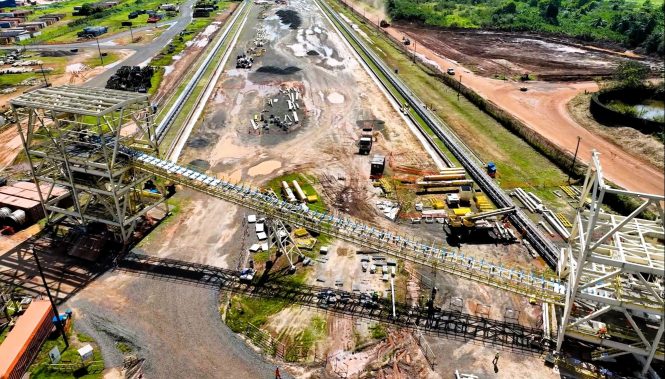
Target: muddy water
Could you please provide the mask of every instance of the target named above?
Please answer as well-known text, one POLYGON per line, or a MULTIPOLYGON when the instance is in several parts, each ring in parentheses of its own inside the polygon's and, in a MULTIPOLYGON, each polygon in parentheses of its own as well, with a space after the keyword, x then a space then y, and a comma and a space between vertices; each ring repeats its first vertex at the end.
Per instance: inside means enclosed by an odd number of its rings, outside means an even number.
POLYGON ((252 177, 256 176, 265 175, 271 174, 282 166, 282 162, 275 160, 269 160, 259 163, 259 164, 248 169, 247 174, 252 177))

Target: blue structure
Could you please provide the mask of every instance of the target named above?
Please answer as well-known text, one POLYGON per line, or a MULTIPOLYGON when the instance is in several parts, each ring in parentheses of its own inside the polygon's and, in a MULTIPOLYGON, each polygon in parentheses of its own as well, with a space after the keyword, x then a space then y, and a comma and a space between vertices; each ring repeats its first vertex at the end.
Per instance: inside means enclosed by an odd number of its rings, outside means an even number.
POLYGON ((0 9, 3 8, 12 8, 16 7, 16 1, 14 0, 0 0, 0 9))

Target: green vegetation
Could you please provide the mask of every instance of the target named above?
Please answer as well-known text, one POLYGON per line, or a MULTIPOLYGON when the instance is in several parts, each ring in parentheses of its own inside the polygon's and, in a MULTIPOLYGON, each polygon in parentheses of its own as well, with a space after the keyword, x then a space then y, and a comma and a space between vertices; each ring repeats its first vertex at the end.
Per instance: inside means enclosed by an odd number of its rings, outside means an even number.
POLYGON ((291 173, 280 176, 269 181, 266 186, 276 193, 278 196, 282 193, 281 184, 282 181, 286 181, 293 190, 292 180, 296 180, 304 192, 306 196, 315 195, 317 196, 317 201, 313 203, 308 203, 308 207, 312 210, 322 212, 327 211, 327 208, 321 196, 316 191, 312 185, 319 181, 314 177, 315 176, 297 173, 291 173))
MULTIPOLYGON (((63 13, 67 16, 58 22, 45 28, 40 36, 21 42, 26 45, 38 43, 59 43, 77 41, 77 33, 87 26, 104 26, 108 27, 108 32, 102 36, 106 36, 129 29, 120 25, 124 21, 132 21, 135 27, 139 27, 147 24, 148 14, 143 14, 132 20, 128 20, 128 15, 132 12, 140 10, 157 10, 164 2, 157 0, 121 0, 120 4, 114 7, 86 16, 72 16, 74 6, 80 6, 86 2, 79 0, 73 0, 49 5, 46 9, 36 11, 29 19, 31 21, 43 15, 58 13, 63 13)), ((169 13, 161 12, 165 16, 163 20, 169 19, 169 13)))
MULTIPOLYGON (((67 56, 59 57, 44 57, 37 55, 33 55, 26 59, 42 61, 44 69, 49 68, 53 69, 45 74, 46 78, 50 83, 52 75, 53 76, 65 74, 67 65, 72 58, 67 56)), ((44 75, 41 73, 33 72, 28 73, 12 74, 6 74, 0 75, 0 89, 10 87, 15 87, 25 80, 34 78, 35 79, 43 80, 44 75)), ((101 62, 98 55, 93 55, 82 63, 91 68, 97 67, 101 65, 101 62)), ((104 58, 104 65, 107 65, 117 61, 120 59, 120 55, 114 52, 108 52, 104 58)), ((33 69, 39 70, 39 66, 32 66, 33 69)))
POLYGON ((387 337, 387 330, 386 328, 383 324, 378 323, 371 325, 369 328, 371 335, 372 338, 379 340, 381 340, 387 337))
POLYGON ((633 61, 624 61, 619 64, 615 70, 613 77, 615 81, 615 88, 636 89, 644 88, 647 85, 646 82, 650 72, 649 67, 639 62, 633 61))
POLYGON ((226 323, 235 333, 239 333, 243 332, 246 325, 250 323, 256 327, 260 327, 265 324, 269 317, 277 313, 286 307, 288 303, 282 300, 276 299, 256 298, 237 295, 232 298, 226 316, 226 323))
POLYGON ((132 352, 133 350, 129 345, 123 342, 117 342, 116 344, 116 348, 121 352, 124 354, 128 354, 132 352))
POLYGON ((150 95, 154 95, 157 91, 163 79, 163 77, 165 73, 165 69, 162 67, 155 67, 155 70, 150 83, 151 85, 149 91, 148 89, 148 94, 150 95))
POLYGON ((84 364, 77 350, 78 347, 71 346, 65 350, 65 345, 61 335, 56 338, 52 337, 48 338, 42 346, 34 362, 29 368, 30 378, 47 379, 65 379, 74 378, 97 379, 103 377, 102 372, 104 369, 104 365, 100 350, 94 344, 93 356, 90 362, 84 364), (58 365, 52 366, 50 361, 49 352, 57 345, 61 353, 61 359, 58 365))
POLYGON ((77 333, 76 336, 79 342, 86 343, 95 341, 92 337, 84 333, 77 333))
POLYGON ((287 349, 284 359, 288 362, 293 362, 298 361, 301 357, 299 353, 302 352, 308 353, 318 341, 322 340, 327 334, 327 321, 318 316, 314 316, 305 330, 295 336, 291 342, 287 345, 292 348, 287 349))
POLYGON ((663 24, 663 13, 665 9, 662 0, 387 0, 387 9, 393 20, 403 20, 419 22, 432 26, 456 28, 487 28, 517 31, 532 31, 566 35, 584 40, 608 40, 622 43, 629 48, 642 48, 648 53, 664 54, 663 24))
POLYGON ((9 329, 10 328, 6 327, 0 332, 0 344, 6 339, 8 332, 9 334, 9 329))
MULTIPOLYGON (((120 55, 117 53, 109 51, 110 52, 101 52, 107 55, 102 57, 104 66, 114 63, 120 59, 120 55)), ((100 59, 98 53, 89 58, 82 62, 87 66, 92 68, 93 67, 102 66, 102 61, 100 59)))

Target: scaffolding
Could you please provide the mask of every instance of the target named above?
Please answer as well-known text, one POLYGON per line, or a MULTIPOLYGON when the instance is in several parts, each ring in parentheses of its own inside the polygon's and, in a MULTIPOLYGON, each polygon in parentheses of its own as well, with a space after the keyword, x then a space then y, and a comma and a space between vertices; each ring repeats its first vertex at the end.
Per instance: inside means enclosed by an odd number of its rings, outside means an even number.
POLYGON ((568 279, 565 307, 557 341, 557 351, 560 351, 565 335, 600 346, 593 356, 597 360, 605 360, 632 353, 643 363, 642 375, 646 375, 654 358, 664 360, 662 339, 665 328, 663 290, 664 250, 663 241, 665 237, 663 203, 665 196, 632 192, 613 188, 605 183, 598 153, 594 152, 586 176, 568 246, 563 249, 558 268, 560 276, 568 279), (640 201, 640 205, 627 217, 606 213, 602 207, 607 196, 619 195, 640 201), (656 209, 656 221, 637 218, 648 208, 656 209), (628 326, 619 328, 623 319, 628 326))
POLYGON ((139 220, 155 207, 164 203, 164 191, 156 190, 156 182, 154 175, 136 169, 122 150, 129 147, 135 150, 159 155, 158 144, 154 129, 154 110, 149 103, 147 95, 106 89, 87 88, 76 86, 63 86, 38 89, 11 100, 11 106, 31 170, 34 182, 38 185, 40 198, 48 224, 55 224, 67 218, 85 230, 93 223, 105 225, 114 232, 119 241, 128 243, 139 220), (67 188, 72 197, 73 209, 66 209, 57 205, 61 197, 50 199, 50 191, 57 185, 67 188))

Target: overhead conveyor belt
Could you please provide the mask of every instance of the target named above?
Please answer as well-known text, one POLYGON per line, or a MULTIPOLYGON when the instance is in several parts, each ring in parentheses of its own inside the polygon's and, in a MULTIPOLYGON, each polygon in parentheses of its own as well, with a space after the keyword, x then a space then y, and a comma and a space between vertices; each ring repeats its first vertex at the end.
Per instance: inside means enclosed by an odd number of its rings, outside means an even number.
POLYGON ((510 268, 470 256, 423 243, 398 234, 369 225, 359 220, 305 209, 301 205, 291 204, 250 186, 234 184, 143 153, 125 150, 127 154, 133 157, 137 168, 187 187, 256 211, 285 222, 338 238, 356 244, 365 248, 383 252, 399 258, 428 266, 457 276, 529 297, 534 297, 542 301, 563 305, 566 285, 557 280, 510 268))

